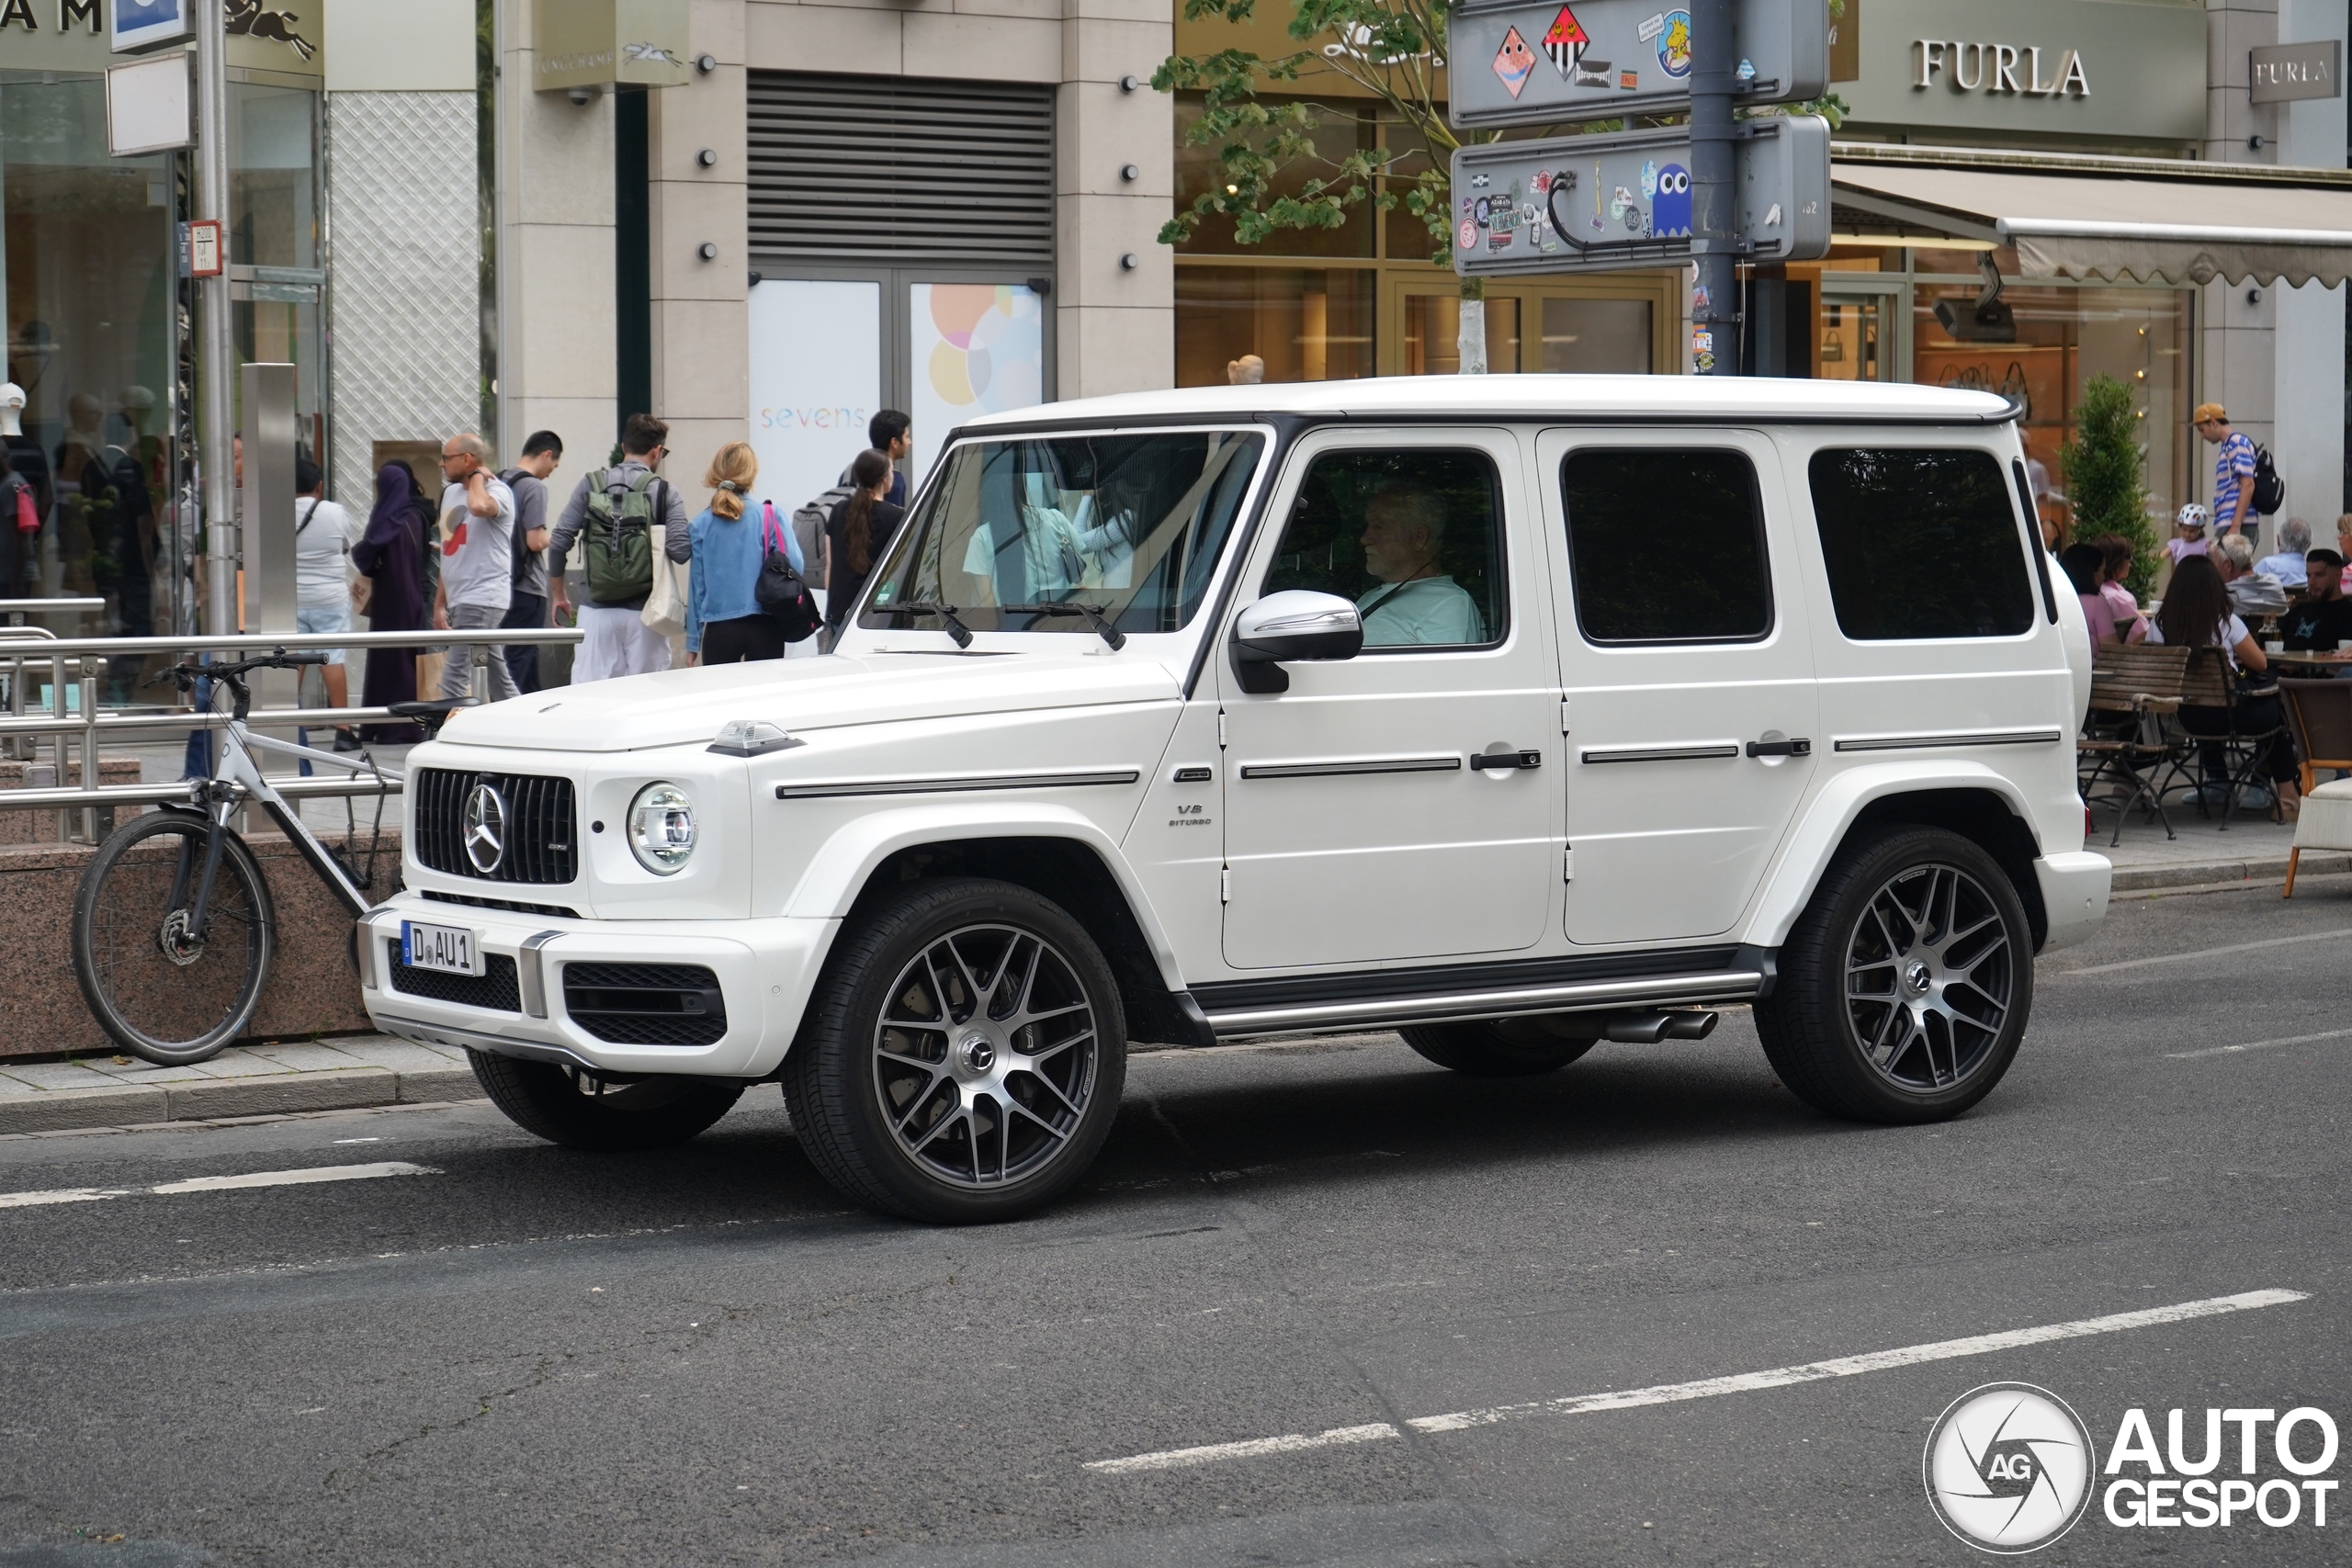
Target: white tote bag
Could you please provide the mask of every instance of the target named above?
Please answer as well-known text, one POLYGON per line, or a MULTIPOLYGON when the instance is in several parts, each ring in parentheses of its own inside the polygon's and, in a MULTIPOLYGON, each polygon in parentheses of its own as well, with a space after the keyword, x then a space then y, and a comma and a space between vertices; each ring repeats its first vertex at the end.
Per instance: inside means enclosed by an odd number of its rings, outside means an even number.
POLYGON ((657 522, 650 525, 650 542, 652 559, 652 583, 640 616, 644 626, 662 637, 674 637, 684 630, 686 613, 686 589, 679 575, 691 568, 669 560, 665 546, 666 525, 657 522))

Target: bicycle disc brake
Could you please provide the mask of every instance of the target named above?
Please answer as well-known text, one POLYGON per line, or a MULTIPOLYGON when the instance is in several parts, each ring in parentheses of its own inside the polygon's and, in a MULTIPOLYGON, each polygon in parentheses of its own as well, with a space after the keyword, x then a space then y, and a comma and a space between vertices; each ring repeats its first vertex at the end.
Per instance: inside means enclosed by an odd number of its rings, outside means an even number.
POLYGON ((179 908, 166 916, 158 931, 158 946, 165 957, 174 964, 183 968, 192 965, 202 957, 206 944, 203 934, 191 930, 189 912, 185 908, 179 908))

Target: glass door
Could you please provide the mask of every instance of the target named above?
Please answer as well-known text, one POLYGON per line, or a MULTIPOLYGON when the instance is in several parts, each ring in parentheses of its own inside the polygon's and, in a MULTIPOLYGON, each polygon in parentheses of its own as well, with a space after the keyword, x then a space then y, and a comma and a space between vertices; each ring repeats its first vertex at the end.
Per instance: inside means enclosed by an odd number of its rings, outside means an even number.
POLYGON ((1885 382, 1908 379, 1903 339, 1907 338, 1908 312, 1902 309, 1902 277, 1879 278, 1873 275, 1824 273, 1821 277, 1815 316, 1814 359, 1818 378, 1885 382))

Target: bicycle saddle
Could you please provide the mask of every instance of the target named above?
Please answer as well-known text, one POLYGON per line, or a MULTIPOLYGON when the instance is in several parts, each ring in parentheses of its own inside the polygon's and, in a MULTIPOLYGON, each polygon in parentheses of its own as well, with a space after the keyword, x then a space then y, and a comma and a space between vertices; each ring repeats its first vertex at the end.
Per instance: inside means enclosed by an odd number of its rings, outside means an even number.
POLYGON ((476 698, 469 697, 430 699, 387 705, 386 711, 392 716, 419 721, 428 738, 435 736, 452 712, 479 705, 476 698))

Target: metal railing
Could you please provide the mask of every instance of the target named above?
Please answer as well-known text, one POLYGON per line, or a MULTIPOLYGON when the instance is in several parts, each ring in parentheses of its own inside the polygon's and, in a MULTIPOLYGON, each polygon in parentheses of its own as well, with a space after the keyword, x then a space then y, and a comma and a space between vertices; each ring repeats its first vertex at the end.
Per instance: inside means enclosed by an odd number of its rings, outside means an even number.
MULTIPOLYGON (((51 741, 57 786, 0 790, 0 810, 81 810, 84 840, 96 841, 98 810, 184 800, 188 791, 185 781, 108 785, 100 783, 101 747, 107 739, 225 728, 228 715, 177 706, 102 711, 96 696, 108 659, 132 656, 169 662, 189 653, 250 654, 282 649, 472 648, 474 696, 488 701, 487 649, 521 644, 577 645, 585 634, 568 627, 232 635, 218 637, 25 638, 34 628, 0 626, 0 671, 7 684, 7 713, 0 718, 0 745, 24 746, 30 754, 17 759, 38 766, 42 739, 51 741), (50 712, 28 712, 28 697, 44 672, 48 679, 50 712), (65 785, 74 749, 80 750, 79 784, 65 785), (73 711, 67 710, 67 693, 74 694, 73 711)), ((254 729, 281 729, 403 720, 381 707, 306 708, 254 708, 246 722, 254 729)), ((400 792, 400 784, 362 773, 341 777, 292 778, 273 785, 290 800, 400 792)), ((0 611, 20 603, 49 608, 77 601, 0 601, 0 611)))
MULTIPOLYGON (((0 599, 0 617, 29 614, 103 612, 108 601, 98 597, 71 598, 0 599)), ((45 627, 0 621, 0 640, 10 639, 57 640, 56 634, 45 627)))

